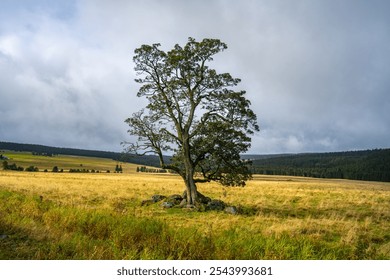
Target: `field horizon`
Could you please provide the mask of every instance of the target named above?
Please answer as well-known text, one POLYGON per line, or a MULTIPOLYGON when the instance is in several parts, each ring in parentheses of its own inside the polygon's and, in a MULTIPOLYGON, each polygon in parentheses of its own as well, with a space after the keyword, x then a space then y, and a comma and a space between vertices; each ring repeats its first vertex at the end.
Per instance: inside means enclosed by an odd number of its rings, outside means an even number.
MULTIPOLYGON (((291 153, 277 154, 241 154, 241 158, 252 162, 251 173, 256 174, 311 177, 318 178, 333 178, 369 181, 373 181, 390 182, 390 148, 372 148, 374 149, 344 151, 322 152, 291 153)), ((123 153, 93 150, 54 147, 35 144, 24 144, 0 141, 0 150, 11 151, 23 151, 38 154, 45 154, 59 156, 65 155, 80 157, 91 157, 117 161, 131 163, 143 166, 152 166, 157 169, 160 165, 158 156, 154 155, 135 156, 128 153, 123 153)), ((170 160, 170 156, 164 155, 166 161, 170 160)))
MULTIPOLYGON (((198 184, 199 192, 214 199, 219 199, 240 209, 240 215, 233 215, 220 211, 187 211, 180 208, 163 209, 160 202, 146 206, 141 206, 142 201, 156 194, 166 195, 183 194, 184 183, 179 176, 170 174, 136 173, 136 165, 123 163, 123 173, 73 173, 0 171, 0 259, 308 259, 390 259, 390 183, 283 176, 255 175, 244 188, 225 188, 216 183, 198 184)), ((19 159, 13 155, 14 163, 49 168, 53 165, 65 164, 69 157, 48 157, 19 154, 19 159)), ((73 165, 97 170, 114 169, 117 161, 92 158, 71 157, 73 165)))

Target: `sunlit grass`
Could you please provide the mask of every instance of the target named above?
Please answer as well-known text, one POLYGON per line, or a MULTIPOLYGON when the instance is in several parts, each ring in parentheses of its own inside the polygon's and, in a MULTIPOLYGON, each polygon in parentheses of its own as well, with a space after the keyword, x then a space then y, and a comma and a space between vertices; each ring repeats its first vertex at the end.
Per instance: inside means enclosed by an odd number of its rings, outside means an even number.
POLYGON ((0 258, 7 259, 301 259, 390 259, 390 184, 385 183, 269 176, 257 176, 243 188, 224 188, 215 183, 199 184, 199 189, 203 194, 239 207, 243 212, 239 215, 230 215, 223 212, 190 212, 179 209, 162 209, 159 203, 144 207, 140 206, 142 200, 150 198, 154 194, 170 195, 183 193, 184 185, 179 176, 135 173, 127 174, 92 174, 7 172, 0 171, 0 233, 8 237, 0 241, 0 258))

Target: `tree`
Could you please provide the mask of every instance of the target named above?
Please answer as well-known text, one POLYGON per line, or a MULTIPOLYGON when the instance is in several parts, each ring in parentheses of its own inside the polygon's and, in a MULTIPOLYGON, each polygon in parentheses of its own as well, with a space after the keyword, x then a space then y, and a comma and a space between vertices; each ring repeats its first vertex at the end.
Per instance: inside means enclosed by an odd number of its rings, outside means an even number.
POLYGON ((3 161, 3 170, 8 170, 9 168, 8 162, 7 161, 3 161))
POLYGON ((122 173, 123 172, 122 165, 118 165, 117 163, 115 170, 116 173, 122 173))
POLYGON ((205 39, 199 42, 190 37, 185 46, 175 45, 173 49, 167 52, 160 50, 160 44, 144 45, 136 49, 133 59, 138 77, 135 81, 141 84, 137 97, 146 97, 148 105, 128 118, 125 122, 130 126, 129 133, 138 136, 136 143, 128 143, 128 151, 142 155, 152 153, 159 157, 161 168, 175 171, 182 177, 185 183, 187 192, 187 204, 195 205, 198 195, 196 183, 200 182, 217 181, 226 186, 244 186, 251 175, 247 162, 241 160, 240 153, 246 152, 250 146, 251 140, 250 135, 259 130, 255 113, 250 108, 250 101, 245 98, 245 91, 236 91, 232 89, 240 83, 240 79, 234 78, 228 73, 219 74, 216 70, 209 68, 208 63, 213 60, 213 56, 227 48, 226 44, 217 39, 205 39), (163 156, 164 152, 173 154, 172 159, 168 163, 163 156))
POLYGON ((29 167, 25 169, 25 171, 32 172, 38 172, 39 170, 39 168, 34 166, 29 166, 29 167))

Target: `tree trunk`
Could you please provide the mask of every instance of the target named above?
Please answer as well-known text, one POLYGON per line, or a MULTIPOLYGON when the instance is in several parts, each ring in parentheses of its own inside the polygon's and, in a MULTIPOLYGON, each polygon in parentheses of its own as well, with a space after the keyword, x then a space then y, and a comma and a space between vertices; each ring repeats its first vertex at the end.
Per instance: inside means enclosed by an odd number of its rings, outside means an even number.
POLYGON ((195 205, 195 203, 197 199, 197 188, 194 179, 194 171, 191 165, 192 164, 187 164, 190 163, 186 161, 185 166, 185 176, 183 176, 183 178, 185 182, 187 193, 187 204, 190 205, 195 205))
POLYGON ((183 152, 185 171, 185 175, 183 179, 184 179, 186 187, 187 193, 187 204, 190 205, 194 205, 197 200, 197 188, 194 179, 194 168, 190 155, 190 147, 188 139, 188 137, 185 137, 185 139, 183 147, 183 152))
POLYGON ((186 196, 187 201, 187 205, 195 205, 195 204, 197 197, 197 189, 193 179, 188 177, 185 181, 186 189, 187 198, 186 196))

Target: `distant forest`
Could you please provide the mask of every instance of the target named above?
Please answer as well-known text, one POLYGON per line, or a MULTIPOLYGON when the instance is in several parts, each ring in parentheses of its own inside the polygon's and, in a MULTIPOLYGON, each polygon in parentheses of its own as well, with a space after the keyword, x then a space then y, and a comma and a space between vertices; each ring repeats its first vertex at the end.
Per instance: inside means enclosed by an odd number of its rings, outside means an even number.
MULTIPOLYGON (((334 178, 360 180, 390 182, 390 149, 376 149, 372 150, 343 152, 325 153, 290 154, 262 155, 243 155, 243 159, 252 161, 252 171, 254 174, 277 175, 300 176, 322 178, 334 178)), ((159 167, 159 161, 157 156, 137 156, 124 153, 90 150, 52 147, 40 145, 28 144, 22 144, 6 142, 0 142, 0 150, 25 151, 48 156, 53 156, 58 154, 105 158, 142 165, 159 167)), ((167 156, 167 162, 170 157, 167 156)))
POLYGON ((253 160, 252 173, 271 175, 279 175, 300 176, 322 178, 334 178, 360 180, 373 181, 381 181, 390 182, 390 149, 378 149, 374 150, 356 151, 345 152, 323 153, 314 153, 289 155, 253 160))

